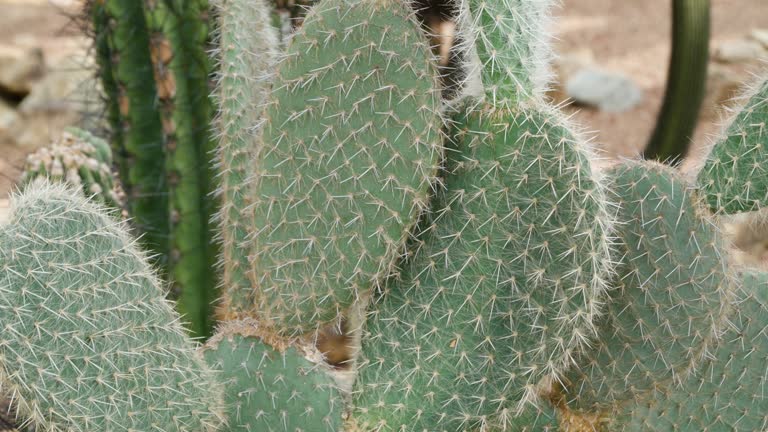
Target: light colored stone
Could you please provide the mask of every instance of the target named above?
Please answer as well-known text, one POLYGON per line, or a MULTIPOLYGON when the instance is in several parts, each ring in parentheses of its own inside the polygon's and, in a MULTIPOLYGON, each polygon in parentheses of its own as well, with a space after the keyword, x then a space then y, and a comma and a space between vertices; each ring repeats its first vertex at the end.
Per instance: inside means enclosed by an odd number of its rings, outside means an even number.
POLYGON ((603 70, 590 66, 581 69, 574 73, 565 83, 566 95, 577 103, 597 108, 603 111, 612 112, 620 112, 629 110, 638 105, 642 99, 642 90, 629 78, 620 74, 603 70))
POLYGON ((750 38, 755 41, 760 43, 765 49, 768 49, 768 29, 753 29, 750 33, 750 38))
POLYGON ((768 53, 761 43, 754 40, 740 39, 736 40, 723 41, 716 49, 714 56, 717 61, 724 63, 733 63, 748 62, 757 60, 768 55, 768 53))
POLYGON ((0 100, 0 134, 7 134, 14 126, 19 120, 19 116, 14 108, 10 105, 1 99, 0 100))
POLYGON ((0 44, 0 89, 6 92, 23 96, 30 92, 32 87, 33 83, 41 78, 44 72, 44 64, 42 51, 38 48, 27 49, 4 44, 0 44))
POLYGON ((65 59, 60 63, 50 67, 44 78, 33 86, 30 93, 20 104, 19 111, 26 114, 41 112, 70 111, 86 112, 89 108, 100 109, 99 85, 94 72, 96 70, 92 60, 79 56, 74 56, 65 59), (94 108, 93 105, 99 105, 99 108, 94 108))

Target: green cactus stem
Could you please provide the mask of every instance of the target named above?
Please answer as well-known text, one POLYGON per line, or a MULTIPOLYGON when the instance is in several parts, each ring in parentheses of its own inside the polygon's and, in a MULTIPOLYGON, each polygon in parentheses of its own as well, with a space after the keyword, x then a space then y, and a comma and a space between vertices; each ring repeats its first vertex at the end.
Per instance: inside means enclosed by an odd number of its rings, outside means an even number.
POLYGON ((660 110, 655 128, 645 152, 643 157, 669 163, 679 162, 687 154, 698 119, 700 109, 706 93, 707 71, 709 56, 710 28, 710 0, 673 0, 672 5, 672 46, 664 101, 660 110))
POLYGON ((112 147, 127 199, 127 209, 145 247, 164 261, 169 249, 167 239, 169 227, 164 141, 161 119, 156 107, 158 95, 154 79, 149 47, 150 39, 141 2, 134 0, 97 0, 91 3, 95 28, 106 33, 98 36, 97 57, 101 71, 102 81, 107 92, 110 124, 113 134, 112 147), (115 106, 119 107, 119 117, 115 106))

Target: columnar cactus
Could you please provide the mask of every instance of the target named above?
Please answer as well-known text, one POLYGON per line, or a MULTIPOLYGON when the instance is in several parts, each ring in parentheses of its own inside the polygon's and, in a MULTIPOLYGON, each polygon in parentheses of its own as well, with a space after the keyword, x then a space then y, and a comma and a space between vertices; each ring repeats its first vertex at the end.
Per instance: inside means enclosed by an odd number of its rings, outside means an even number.
MULTIPOLYGON (((768 191, 760 179, 766 95, 759 89, 716 146, 702 171, 685 176, 655 163, 628 160, 601 172, 587 142, 543 97, 547 53, 543 28, 550 2, 537 0, 465 0, 460 29, 468 77, 482 83, 480 89, 447 109, 439 99, 436 70, 410 4, 400 0, 320 0, 281 54, 264 0, 218 0, 218 130, 221 210, 217 218, 223 249, 224 294, 218 315, 224 322, 212 339, 195 353, 145 260, 121 226, 66 187, 34 183, 16 200, 12 219, 0 228, 0 328, 0 390, 9 392, 23 417, 45 430, 445 432, 591 430, 651 431, 718 430, 754 431, 768 428, 766 385, 766 273, 737 267, 729 260, 727 242, 717 227, 724 214, 758 209, 768 191), (315 346, 328 325, 348 330, 349 358, 330 367, 315 346), (357 376, 354 384, 340 383, 341 372, 357 376)), ((179 35, 201 36, 202 23, 164 27, 163 14, 180 11, 200 16, 199 1, 182 10, 171 1, 142 3, 149 27, 167 34, 170 53, 186 42, 179 35)), ((182 132, 195 114, 167 111, 156 117, 165 121, 163 143, 182 132)), ((152 56, 178 74, 187 60, 156 55, 152 56)), ((178 85, 189 91, 199 79, 187 75, 178 85)), ((191 100, 183 93, 168 93, 165 102, 191 100)), ((184 150, 164 152, 172 160, 184 150)))

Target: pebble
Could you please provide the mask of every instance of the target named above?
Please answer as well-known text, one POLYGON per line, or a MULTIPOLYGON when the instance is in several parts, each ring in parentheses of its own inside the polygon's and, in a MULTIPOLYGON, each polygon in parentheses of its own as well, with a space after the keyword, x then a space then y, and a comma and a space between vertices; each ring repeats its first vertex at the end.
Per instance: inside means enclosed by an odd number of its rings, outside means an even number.
POLYGON ((585 67, 574 73, 565 83, 566 95, 577 103, 597 108, 607 112, 622 112, 632 109, 642 101, 642 90, 629 78, 620 74, 599 69, 595 67, 585 67))

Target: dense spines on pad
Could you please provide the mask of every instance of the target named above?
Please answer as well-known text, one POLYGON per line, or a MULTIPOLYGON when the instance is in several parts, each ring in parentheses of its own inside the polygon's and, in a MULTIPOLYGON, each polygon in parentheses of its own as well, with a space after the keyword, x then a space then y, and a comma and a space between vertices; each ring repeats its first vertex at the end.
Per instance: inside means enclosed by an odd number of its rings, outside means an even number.
POLYGON ((666 389, 639 403, 624 405, 611 430, 624 431, 672 432, 681 430, 710 431, 728 430, 743 431, 762 431, 768 428, 768 340, 768 274, 748 271, 741 276, 742 288, 737 291, 739 295, 733 304, 734 308, 719 344, 708 359, 681 386, 666 389))
POLYGON ((112 172, 112 155, 108 144, 100 138, 94 136, 88 132, 74 128, 67 128, 62 134, 60 139, 48 147, 44 147, 31 154, 27 158, 21 183, 26 185, 40 178, 45 178, 57 181, 63 181, 75 187, 80 188, 85 196, 92 197, 102 203, 115 209, 120 207, 118 198, 116 194, 112 172))
POLYGON ((20 415, 43 431, 90 431, 157 430, 187 432, 214 431, 220 422, 220 393, 213 376, 185 334, 178 315, 174 312, 145 258, 127 234, 123 225, 112 220, 103 211, 63 185, 36 183, 14 198, 10 221, 0 229, 0 325, 4 330, 0 348, 0 386, 4 394, 11 395, 20 415))
POLYGON ((569 401, 578 408, 602 406, 644 395, 652 397, 652 391, 680 383, 691 369, 695 368, 708 351, 723 323, 732 287, 723 256, 723 241, 697 194, 673 168, 650 162, 633 162, 611 169, 609 185, 619 205, 617 232, 621 257, 605 312, 599 323, 599 335, 592 349, 577 361, 578 368, 569 376, 569 401))
POLYGON ((376 304, 366 323, 354 413, 358 420, 390 430, 470 430, 507 424, 512 431, 525 425, 516 417, 518 408, 536 398, 540 381, 560 375, 578 349, 594 334, 592 323, 604 286, 604 267, 608 257, 607 225, 610 219, 603 203, 601 186, 592 179, 586 155, 574 144, 570 130, 549 112, 514 113, 488 108, 458 120, 455 148, 449 148, 445 189, 433 205, 435 215, 432 226, 423 235, 422 246, 376 304))
POLYGON ((765 160, 768 143, 768 79, 763 78, 762 82, 758 82, 743 106, 735 114, 720 140, 714 144, 704 166, 699 173, 698 182, 706 196, 710 208, 717 213, 734 213, 757 210, 768 205, 768 167, 765 160))
POLYGON ((550 79, 548 68, 548 62, 551 55, 546 28, 549 20, 549 10, 554 2, 550 0, 467 0, 464 12, 460 18, 460 33, 467 43, 465 49, 467 59, 473 45, 479 57, 480 63, 480 71, 487 101, 499 107, 513 108, 532 100, 540 101, 550 79))
POLYGON ((260 317, 284 334, 298 334, 316 330, 320 324, 337 321, 341 313, 356 301, 363 301, 377 281, 386 276, 403 248, 408 232, 425 206, 441 150, 438 82, 427 45, 410 8, 397 0, 348 2, 343 0, 327 0, 314 7, 299 32, 294 36, 276 75, 263 129, 263 145, 255 151, 253 194, 255 216, 253 284, 258 289, 256 307, 260 317))
POLYGON ((314 348, 288 344, 264 333, 254 320, 227 322, 206 345, 203 350, 206 360, 218 374, 225 390, 227 425, 223 430, 235 432, 263 431, 267 432, 300 431, 341 432, 343 401, 326 365, 322 365, 322 357, 314 348))
POLYGON ((277 37, 270 23, 270 10, 265 0, 217 0, 216 8, 219 19, 218 32, 218 78, 216 99, 218 103, 217 132, 219 140, 218 161, 220 172, 220 190, 221 206, 218 217, 220 240, 222 244, 221 256, 223 303, 220 309, 222 317, 232 317, 252 310, 254 302, 254 290, 247 276, 249 267, 247 237, 252 228, 251 212, 247 210, 251 200, 247 182, 253 174, 251 162, 254 150, 260 146, 258 126, 262 118, 263 108, 271 84, 270 77, 277 57, 278 47, 277 37))

